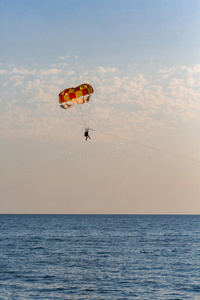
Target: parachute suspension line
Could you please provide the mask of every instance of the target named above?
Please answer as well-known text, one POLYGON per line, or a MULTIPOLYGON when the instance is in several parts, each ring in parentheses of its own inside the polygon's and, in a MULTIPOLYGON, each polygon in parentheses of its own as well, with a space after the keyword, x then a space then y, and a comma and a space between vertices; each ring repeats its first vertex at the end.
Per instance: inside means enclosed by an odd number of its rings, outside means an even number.
MULTIPOLYGON (((72 113, 82 127, 85 129, 85 127, 81 121, 79 117, 80 116, 77 116, 72 110, 72 113)), ((73 109, 73 108, 72 107, 72 109, 73 109)))
POLYGON ((77 117, 78 115, 80 122, 81 120, 82 125, 84 128, 85 130, 87 127, 87 122, 86 122, 82 107, 80 106, 83 104, 76 104, 75 102, 74 106, 76 110, 77 113, 77 117))
POLYGON ((91 101, 91 95, 88 97, 90 97, 89 101, 88 105, 89 103, 89 108, 88 117, 87 124, 87 128, 89 128, 91 116, 91 112, 92 106, 93 101, 91 101))
MULTIPOLYGON (((65 89, 59 93, 59 102, 61 107, 65 109, 72 107, 70 106, 75 106, 76 112, 74 115, 78 120, 81 125, 85 130, 88 128, 89 124, 88 117, 88 113, 90 116, 89 110, 90 106, 89 105, 85 107, 85 103, 89 102, 91 96, 94 92, 93 88, 90 84, 84 83, 76 87, 73 87, 65 89), (82 108, 82 104, 84 104, 83 106, 82 108)), ((75 110, 73 110, 72 115, 74 111, 75 110)))
POLYGON ((200 160, 195 159, 179 154, 171 152, 165 150, 150 146, 140 143, 136 142, 132 140, 127 139, 120 137, 105 133, 101 131, 96 130, 91 128, 88 128, 92 131, 108 136, 119 139, 141 146, 149 149, 152 150, 156 151, 170 155, 185 159, 192 161, 194 161, 200 163, 200 160))
POLYGON ((82 128, 86 129, 86 125, 84 121, 82 110, 81 111, 80 105, 76 105, 76 102, 74 105, 76 112, 76 114, 74 114, 76 117, 78 121, 79 119, 79 123, 84 127, 82 128), (78 108, 79 106, 79 110, 78 108))

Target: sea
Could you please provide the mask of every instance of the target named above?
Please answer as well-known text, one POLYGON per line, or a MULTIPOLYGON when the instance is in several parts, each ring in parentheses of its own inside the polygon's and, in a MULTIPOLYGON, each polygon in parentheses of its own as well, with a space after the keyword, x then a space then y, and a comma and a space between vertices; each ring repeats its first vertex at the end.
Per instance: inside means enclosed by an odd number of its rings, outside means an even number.
POLYGON ((55 299, 102 299, 107 300, 124 299, 152 299, 200 299, 200 215, 0 215, 0 299, 55 299))

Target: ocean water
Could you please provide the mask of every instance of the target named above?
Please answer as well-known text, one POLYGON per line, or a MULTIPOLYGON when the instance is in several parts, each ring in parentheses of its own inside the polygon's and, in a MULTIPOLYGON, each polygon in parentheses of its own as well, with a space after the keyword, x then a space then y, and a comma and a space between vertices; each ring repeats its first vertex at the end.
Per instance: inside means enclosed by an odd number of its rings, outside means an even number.
POLYGON ((0 299, 104 299, 108 300, 123 299, 165 299, 200 299, 200 216, 166 215, 0 215, 0 299))

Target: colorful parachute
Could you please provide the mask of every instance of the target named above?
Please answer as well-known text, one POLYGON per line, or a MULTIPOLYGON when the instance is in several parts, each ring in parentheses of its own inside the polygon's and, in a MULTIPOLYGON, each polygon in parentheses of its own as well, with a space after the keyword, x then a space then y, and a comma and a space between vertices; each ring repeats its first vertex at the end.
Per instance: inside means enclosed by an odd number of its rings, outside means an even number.
POLYGON ((90 98, 91 95, 94 91, 92 86, 88 84, 82 84, 74 88, 69 88, 62 91, 59 95, 59 101, 61 108, 66 109, 70 108, 70 107, 74 106, 75 102, 77 104, 83 104, 89 102, 90 98))
POLYGON ((85 84, 85 83, 73 88, 75 87, 68 88, 60 92, 59 97, 59 99, 60 107, 66 110, 67 109, 73 107, 70 111, 71 114, 75 116, 79 123, 83 126, 85 130, 89 128, 89 126, 91 115, 91 104, 90 106, 91 100, 90 102, 91 95, 94 91, 92 86, 89 84, 85 84), (81 105, 79 104, 84 104, 85 102, 87 105, 81 105))

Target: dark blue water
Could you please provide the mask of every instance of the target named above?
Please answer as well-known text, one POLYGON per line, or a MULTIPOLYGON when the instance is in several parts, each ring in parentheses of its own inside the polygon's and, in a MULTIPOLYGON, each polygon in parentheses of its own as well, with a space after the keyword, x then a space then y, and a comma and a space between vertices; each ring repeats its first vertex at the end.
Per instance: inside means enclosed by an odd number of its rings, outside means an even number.
POLYGON ((200 299, 200 216, 172 216, 150 215, 0 215, 0 299, 107 299, 166 299, 200 299))

